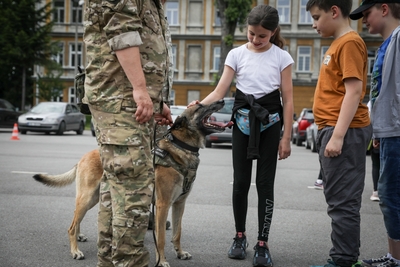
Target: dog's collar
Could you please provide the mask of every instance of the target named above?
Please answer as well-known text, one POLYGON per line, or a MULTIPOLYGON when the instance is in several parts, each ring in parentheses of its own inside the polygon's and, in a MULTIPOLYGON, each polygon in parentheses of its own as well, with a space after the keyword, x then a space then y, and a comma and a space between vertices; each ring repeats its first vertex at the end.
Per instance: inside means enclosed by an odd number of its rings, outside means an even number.
POLYGON ((168 132, 165 136, 166 138, 180 147, 184 149, 188 150, 192 152, 198 153, 199 149, 200 148, 189 145, 178 139, 170 132, 168 132))

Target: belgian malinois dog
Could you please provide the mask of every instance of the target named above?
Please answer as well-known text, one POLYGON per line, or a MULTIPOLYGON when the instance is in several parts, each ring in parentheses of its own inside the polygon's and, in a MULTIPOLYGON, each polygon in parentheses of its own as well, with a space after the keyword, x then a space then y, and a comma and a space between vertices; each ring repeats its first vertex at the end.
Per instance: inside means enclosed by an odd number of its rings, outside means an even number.
MULTIPOLYGON (((206 135, 217 132, 221 132, 227 127, 232 126, 232 121, 224 125, 211 123, 208 119, 211 114, 224 107, 224 101, 220 100, 208 105, 197 104, 188 108, 179 116, 163 138, 157 140, 153 151, 155 166, 155 205, 156 209, 155 216, 156 244, 158 248, 157 261, 159 260, 160 266, 167 267, 171 265, 166 261, 164 252, 165 240, 165 227, 169 209, 172 202, 172 228, 173 234, 172 241, 178 259, 190 259, 191 255, 182 249, 180 241, 181 235, 181 222, 186 201, 194 182, 199 161, 199 148, 204 148, 206 135)), ((34 179, 48 186, 57 187, 63 187, 76 181, 76 205, 73 220, 68 230, 72 257, 76 259, 83 259, 84 255, 78 248, 77 241, 86 241, 86 237, 80 233, 80 224, 87 211, 99 202, 99 186, 103 171, 98 150, 94 150, 85 154, 72 169, 62 174, 57 175, 37 174, 33 176, 34 179)))

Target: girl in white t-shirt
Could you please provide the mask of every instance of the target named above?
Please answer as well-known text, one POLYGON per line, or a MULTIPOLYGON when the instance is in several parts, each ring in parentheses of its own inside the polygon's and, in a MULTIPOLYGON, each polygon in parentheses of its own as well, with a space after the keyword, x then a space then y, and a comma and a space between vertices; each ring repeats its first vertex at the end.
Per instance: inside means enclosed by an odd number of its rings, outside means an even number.
MULTIPOLYGON (((258 5, 252 9, 247 18, 247 43, 230 51, 226 59, 223 74, 216 88, 200 103, 209 104, 223 98, 229 90, 232 80, 236 77, 236 86, 235 101, 232 119, 237 123, 233 126, 232 141, 233 165, 234 171, 233 194, 233 205, 236 233, 233 243, 228 253, 229 257, 235 259, 244 259, 246 255, 246 249, 248 245, 246 237, 246 221, 248 201, 248 194, 251 182, 251 176, 253 159, 257 160, 256 184, 258 196, 258 241, 254 248, 253 266, 272 266, 272 260, 269 251, 268 240, 274 204, 274 187, 277 159, 285 159, 290 156, 291 150, 290 143, 293 113, 292 59, 289 53, 282 49, 285 41, 280 37, 279 18, 277 10, 269 5, 258 5), (281 137, 282 124, 284 129, 281 137)), ((189 106, 199 103, 196 99, 189 106)))

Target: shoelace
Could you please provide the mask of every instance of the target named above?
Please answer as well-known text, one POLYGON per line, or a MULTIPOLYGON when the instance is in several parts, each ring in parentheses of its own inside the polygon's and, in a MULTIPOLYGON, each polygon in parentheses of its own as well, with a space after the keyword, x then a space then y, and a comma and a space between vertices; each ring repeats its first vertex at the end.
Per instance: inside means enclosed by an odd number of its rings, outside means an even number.
POLYGON ((388 260, 389 260, 389 256, 388 258, 387 255, 385 255, 379 258, 371 259, 371 262, 374 263, 379 263, 384 262, 388 260))
POLYGON ((257 249, 258 257, 265 257, 266 255, 266 250, 268 250, 264 247, 257 245, 257 249))
POLYGON ((241 248, 245 249, 244 245, 243 244, 244 238, 235 237, 234 239, 235 247, 236 248, 241 248))

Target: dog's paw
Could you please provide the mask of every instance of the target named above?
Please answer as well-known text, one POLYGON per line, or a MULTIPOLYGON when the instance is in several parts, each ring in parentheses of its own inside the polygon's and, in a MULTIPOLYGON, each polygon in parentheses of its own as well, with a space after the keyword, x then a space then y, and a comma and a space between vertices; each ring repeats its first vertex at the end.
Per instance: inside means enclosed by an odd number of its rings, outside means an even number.
POLYGON ((158 267, 170 267, 169 263, 167 262, 163 262, 159 264, 158 267))
POLYGON ((177 258, 183 260, 188 260, 192 258, 191 254, 185 251, 180 251, 182 252, 177 252, 177 258))
POLYGON ((78 238, 77 236, 77 241, 82 242, 86 242, 87 241, 87 237, 85 235, 81 234, 79 234, 78 238))
POLYGON ((73 252, 72 253, 71 251, 73 259, 80 260, 84 259, 84 254, 79 250, 73 252))

